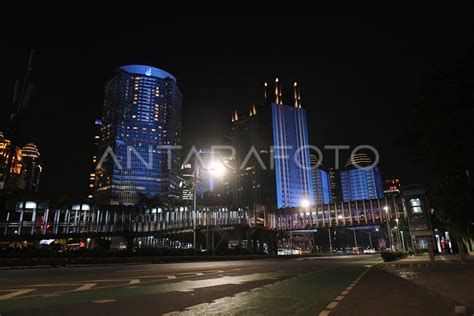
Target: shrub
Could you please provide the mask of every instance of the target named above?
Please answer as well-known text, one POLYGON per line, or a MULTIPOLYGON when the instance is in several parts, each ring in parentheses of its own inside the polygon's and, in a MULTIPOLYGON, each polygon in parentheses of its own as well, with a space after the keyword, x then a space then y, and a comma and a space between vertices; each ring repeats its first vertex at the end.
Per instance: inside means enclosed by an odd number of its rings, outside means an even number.
POLYGON ((406 256, 407 254, 404 252, 399 252, 385 251, 381 253, 382 258, 385 262, 394 261, 402 258, 406 256))

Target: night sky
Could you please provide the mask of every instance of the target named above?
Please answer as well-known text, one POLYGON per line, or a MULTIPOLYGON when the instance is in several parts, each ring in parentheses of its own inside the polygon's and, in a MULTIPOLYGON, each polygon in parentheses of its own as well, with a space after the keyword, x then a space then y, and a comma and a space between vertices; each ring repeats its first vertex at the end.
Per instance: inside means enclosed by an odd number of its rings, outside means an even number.
MULTIPOLYGON (((44 173, 41 180, 41 191, 48 194, 63 193, 83 198, 88 188, 89 159, 96 149, 92 146, 94 118, 100 117, 105 81, 112 76, 119 65, 144 64, 161 68, 175 75, 183 95, 183 145, 203 146, 223 143, 231 110, 246 107, 260 100, 264 81, 272 82, 278 76, 284 87, 283 101, 290 101, 292 82, 298 81, 309 121, 311 143, 319 146, 369 144, 379 149, 381 156, 380 167, 384 178, 400 177, 402 184, 429 182, 429 174, 418 166, 411 163, 412 158, 396 144, 407 125, 409 109, 416 101, 419 78, 435 69, 464 58, 474 46, 473 7, 467 4, 457 7, 384 8, 376 11, 361 7, 352 14, 335 15, 322 11, 307 17, 211 17, 164 19, 152 25, 153 19, 136 23, 118 18, 112 23, 83 23, 88 17, 67 22, 32 25, 3 25, 0 33, 2 41, 0 83, 0 130, 6 130, 15 78, 20 78, 31 47, 37 48, 33 77, 35 92, 21 128, 20 143, 33 142, 38 145, 44 165, 44 173)), ((332 162, 333 152, 324 151, 328 163, 332 162)))

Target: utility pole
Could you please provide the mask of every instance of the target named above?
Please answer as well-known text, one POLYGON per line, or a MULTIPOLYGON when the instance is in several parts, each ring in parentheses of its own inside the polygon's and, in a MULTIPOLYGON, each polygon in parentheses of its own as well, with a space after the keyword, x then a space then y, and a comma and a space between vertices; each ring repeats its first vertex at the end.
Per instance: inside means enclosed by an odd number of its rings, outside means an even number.
POLYGON ((193 178, 193 249, 197 250, 197 234, 196 230, 197 212, 197 201, 196 197, 197 193, 197 184, 198 178, 197 180, 198 174, 198 167, 197 165, 195 171, 194 169, 193 178))
POLYGON ((358 247, 356 234, 356 230, 354 227, 353 231, 354 241, 355 246, 353 246, 357 248, 358 247))
POLYGON ((331 230, 329 227, 328 229, 329 245, 331 255, 333 253, 332 244, 332 239, 331 230))

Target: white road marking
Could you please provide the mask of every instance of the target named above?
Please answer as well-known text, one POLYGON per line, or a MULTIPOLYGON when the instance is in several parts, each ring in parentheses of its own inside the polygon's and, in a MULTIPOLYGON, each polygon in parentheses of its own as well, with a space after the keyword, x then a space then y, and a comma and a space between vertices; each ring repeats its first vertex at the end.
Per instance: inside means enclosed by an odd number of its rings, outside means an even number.
POLYGON ((197 276, 201 276, 205 274, 203 273, 198 272, 194 274, 197 276))
POLYGON ((338 304, 338 302, 334 302, 334 301, 330 303, 325 307, 328 309, 334 309, 338 304))
POLYGON ((344 295, 340 295, 334 299, 336 300, 334 301, 341 301, 344 297, 344 295))
POLYGON ((8 290, 0 290, 0 291, 4 292, 5 291, 14 291, 8 294, 0 295, 0 300, 5 300, 13 298, 36 290, 37 289, 10 289, 8 290))
POLYGON ((350 292, 347 290, 343 290, 345 291, 341 292, 341 295, 346 295, 350 292))
POLYGON ((91 302, 101 304, 105 303, 109 303, 117 301, 114 299, 103 299, 101 300, 96 300, 91 302))
POLYGON ((131 285, 138 284, 140 283, 140 279, 131 279, 128 284, 131 285))
POLYGON ((458 314, 465 314, 466 312, 466 306, 456 305, 455 308, 455 313, 458 314))
POLYGON ((176 276, 172 275, 171 276, 167 276, 167 279, 176 279, 176 276))
POLYGON ((328 316, 330 313, 330 311, 326 310, 324 310, 320 312, 319 315, 320 316, 328 316))
POLYGON ((88 290, 96 286, 98 284, 96 283, 86 283, 75 289, 72 291, 83 291, 88 290))

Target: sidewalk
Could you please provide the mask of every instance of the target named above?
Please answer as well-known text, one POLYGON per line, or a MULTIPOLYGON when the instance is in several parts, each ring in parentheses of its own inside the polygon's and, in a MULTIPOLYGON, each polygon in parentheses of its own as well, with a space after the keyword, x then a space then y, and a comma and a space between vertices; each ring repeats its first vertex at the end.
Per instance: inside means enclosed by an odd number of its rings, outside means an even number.
POLYGON ((474 309, 474 258, 471 256, 466 258, 466 262, 461 263, 458 257, 454 256, 437 256, 435 262, 426 266, 412 265, 413 262, 429 262, 429 258, 423 261, 409 258, 400 260, 400 266, 394 266, 386 265, 385 270, 441 295, 456 301, 473 309, 474 309))
POLYGON ((458 315, 462 312, 469 314, 473 314, 473 309, 449 298, 434 292, 424 287, 388 272, 383 266, 371 268, 350 292, 338 303, 334 309, 330 311, 330 315, 441 315, 458 315))
MULTIPOLYGON (((391 262, 385 263, 385 266, 392 267, 417 267, 430 266, 434 264, 445 263, 460 263, 459 256, 455 255, 438 255, 434 257, 435 262, 431 262, 427 253, 423 255, 415 256, 411 256, 406 258, 391 262)), ((470 256, 466 255, 466 263, 474 263, 474 256, 470 256)))

